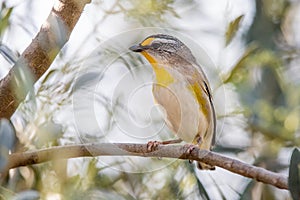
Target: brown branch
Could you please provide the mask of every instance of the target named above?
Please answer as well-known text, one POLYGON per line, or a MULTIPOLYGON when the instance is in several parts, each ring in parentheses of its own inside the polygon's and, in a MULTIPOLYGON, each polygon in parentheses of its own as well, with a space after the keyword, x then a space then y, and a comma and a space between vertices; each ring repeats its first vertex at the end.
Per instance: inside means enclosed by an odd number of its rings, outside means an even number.
POLYGON ((282 189, 288 189, 287 177, 281 174, 275 173, 259 167, 253 166, 231 158, 226 157, 216 153, 204 150, 200 150, 197 146, 189 155, 187 152, 188 146, 172 145, 159 145, 156 150, 148 153, 146 144, 120 143, 100 143, 98 144, 84 144, 65 146, 55 147, 41 150, 31 151, 33 152, 15 153, 10 155, 8 161, 7 169, 34 164, 36 164, 58 159, 63 159, 80 157, 103 156, 130 156, 153 157, 157 157, 174 158, 194 160, 200 161, 223 168, 234 173, 257 180, 258 181, 275 186, 282 189))
POLYGON ((68 40, 73 29, 79 19, 84 8, 87 3, 90 3, 91 0, 56 0, 56 1, 47 19, 43 24, 39 32, 22 54, 20 58, 7 75, 7 76, 0 80, 0 118, 10 118, 18 106, 19 102, 23 100, 30 89, 27 86, 21 95, 19 89, 18 98, 14 92, 17 89, 12 86, 23 85, 21 77, 25 75, 19 70, 23 70, 29 68, 33 75, 35 81, 43 75, 49 67, 60 50, 68 40))

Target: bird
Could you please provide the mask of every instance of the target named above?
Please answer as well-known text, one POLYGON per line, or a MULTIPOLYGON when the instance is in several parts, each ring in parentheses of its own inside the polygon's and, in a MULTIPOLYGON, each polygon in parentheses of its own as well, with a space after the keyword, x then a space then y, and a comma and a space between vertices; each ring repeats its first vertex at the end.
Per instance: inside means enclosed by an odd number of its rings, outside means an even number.
MULTIPOLYGON (((216 127, 216 116, 213 101, 212 92, 207 78, 204 72, 189 48, 185 44, 175 37, 167 34, 155 34, 147 37, 141 42, 129 48, 131 51, 141 53, 152 66, 154 73, 152 92, 155 101, 163 109, 165 114, 164 119, 168 127, 173 133, 179 137, 179 141, 184 141, 192 146, 197 145, 201 149, 210 150, 215 143, 216 127)), ((197 162, 198 169, 209 170, 214 170, 216 167, 202 162, 197 162)), ((156 143, 150 145, 158 145, 156 143)))

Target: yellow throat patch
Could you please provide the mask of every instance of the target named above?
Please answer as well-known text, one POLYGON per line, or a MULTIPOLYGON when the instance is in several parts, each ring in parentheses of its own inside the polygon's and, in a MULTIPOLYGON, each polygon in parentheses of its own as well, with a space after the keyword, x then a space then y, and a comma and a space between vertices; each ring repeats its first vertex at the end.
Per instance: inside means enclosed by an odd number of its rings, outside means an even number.
POLYGON ((174 82, 174 77, 169 73, 167 69, 164 68, 164 66, 162 66, 151 56, 147 53, 145 52, 141 52, 142 54, 149 62, 151 64, 156 76, 157 83, 162 85, 167 86, 172 83, 174 82))
MULTIPOLYGON (((174 82, 174 79, 168 71, 168 70, 163 67, 165 66, 160 65, 152 56, 147 53, 148 52, 142 51, 144 52, 141 52, 143 56, 147 59, 152 66, 153 69, 155 73, 157 83, 166 86, 174 82)), ((140 45, 142 46, 146 46, 151 44, 151 43, 155 38, 150 37, 143 41, 140 45)))

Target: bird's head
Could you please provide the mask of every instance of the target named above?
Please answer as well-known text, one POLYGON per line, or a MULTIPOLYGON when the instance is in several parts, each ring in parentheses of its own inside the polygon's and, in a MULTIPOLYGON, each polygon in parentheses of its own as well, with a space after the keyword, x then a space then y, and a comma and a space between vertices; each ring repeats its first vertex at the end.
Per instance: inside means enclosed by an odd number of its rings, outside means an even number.
POLYGON ((131 47, 129 49, 135 52, 139 52, 143 54, 148 60, 151 63, 156 62, 154 63, 165 64, 167 63, 172 64, 180 62, 195 62, 195 59, 190 50, 187 46, 178 39, 172 36, 163 34, 155 34, 157 35, 153 35, 149 36, 145 39, 139 44, 131 47))

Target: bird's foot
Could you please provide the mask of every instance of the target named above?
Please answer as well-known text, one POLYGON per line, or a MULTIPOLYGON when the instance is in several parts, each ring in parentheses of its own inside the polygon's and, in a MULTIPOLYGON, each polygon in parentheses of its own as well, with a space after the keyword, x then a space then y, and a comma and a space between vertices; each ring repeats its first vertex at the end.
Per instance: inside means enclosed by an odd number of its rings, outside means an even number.
MULTIPOLYGON (((195 145, 191 144, 185 144, 184 147, 187 148, 186 152, 187 154, 191 154, 192 152, 196 147, 195 145)), ((189 160, 189 163, 192 164, 193 162, 193 160, 189 160)))
POLYGON ((149 141, 147 144, 147 150, 151 152, 152 151, 156 150, 159 145, 165 145, 178 143, 182 142, 182 139, 173 139, 175 140, 159 141, 149 141))
POLYGON ((147 144, 147 149, 150 153, 151 152, 157 149, 158 146, 162 144, 162 142, 156 141, 149 141, 147 144))
POLYGON ((186 152, 187 154, 191 154, 192 152, 197 146, 192 144, 185 144, 184 147, 187 148, 186 152))

